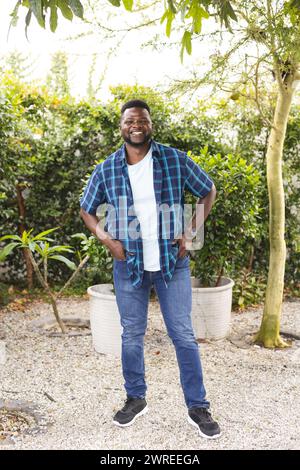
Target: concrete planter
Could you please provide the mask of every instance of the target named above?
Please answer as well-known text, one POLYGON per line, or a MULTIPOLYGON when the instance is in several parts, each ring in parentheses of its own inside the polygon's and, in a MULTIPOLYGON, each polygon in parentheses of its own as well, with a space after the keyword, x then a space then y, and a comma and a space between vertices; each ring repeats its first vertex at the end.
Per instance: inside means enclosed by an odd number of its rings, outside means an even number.
POLYGON ((110 354, 117 357, 121 357, 121 340, 122 328, 120 322, 120 318, 112 284, 100 284, 89 287, 87 291, 89 296, 90 322, 94 349, 99 353, 106 354, 110 354))
POLYGON ((197 278, 192 278, 192 318, 195 335, 197 339, 202 339, 219 340, 227 337, 230 331, 232 300, 232 289, 234 285, 234 281, 228 278, 222 277, 219 287, 200 287, 200 282, 197 278))
MULTIPOLYGON (((219 340, 224 338, 229 334, 230 329, 232 298, 232 289, 234 282, 228 278, 221 278, 220 286, 204 288, 199 286, 200 281, 192 277, 192 318, 195 334, 197 339, 202 339, 219 340)), ((93 344, 96 351, 103 354, 110 354, 116 357, 121 357, 121 339, 122 329, 117 305, 112 284, 100 284, 89 287, 87 291, 89 296, 90 321, 93 344)))

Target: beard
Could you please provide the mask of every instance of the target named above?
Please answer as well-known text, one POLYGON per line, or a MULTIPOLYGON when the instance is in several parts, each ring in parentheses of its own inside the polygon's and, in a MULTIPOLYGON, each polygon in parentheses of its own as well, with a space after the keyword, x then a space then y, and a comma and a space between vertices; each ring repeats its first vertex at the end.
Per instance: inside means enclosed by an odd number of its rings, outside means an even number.
POLYGON ((130 133, 128 136, 122 135, 123 138, 125 142, 133 147, 137 147, 136 148, 144 146, 147 143, 151 140, 152 134, 153 133, 149 132, 145 134, 143 139, 139 141, 135 142, 136 141, 132 141, 130 133))

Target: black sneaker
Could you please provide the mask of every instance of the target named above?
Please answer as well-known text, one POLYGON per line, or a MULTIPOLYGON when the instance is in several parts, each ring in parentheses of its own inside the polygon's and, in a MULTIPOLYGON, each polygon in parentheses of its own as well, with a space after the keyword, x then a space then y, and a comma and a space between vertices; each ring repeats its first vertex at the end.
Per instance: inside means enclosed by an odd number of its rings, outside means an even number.
POLYGON ((219 437, 221 433, 220 428, 217 422, 213 420, 210 413, 207 408, 199 407, 195 408, 188 409, 188 422, 194 426, 198 428, 200 436, 210 439, 214 439, 219 437))
POLYGON ((134 423, 137 417, 146 414, 148 410, 147 401, 143 398, 136 398, 128 397, 125 403, 125 405, 121 410, 117 412, 113 419, 113 423, 118 426, 123 427, 129 426, 134 423))

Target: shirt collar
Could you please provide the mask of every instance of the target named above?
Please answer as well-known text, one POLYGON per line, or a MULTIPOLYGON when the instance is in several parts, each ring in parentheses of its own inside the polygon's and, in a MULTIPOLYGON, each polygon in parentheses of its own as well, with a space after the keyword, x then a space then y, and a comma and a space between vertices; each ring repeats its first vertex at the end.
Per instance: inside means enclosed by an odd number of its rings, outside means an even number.
MULTIPOLYGON (((119 152, 118 157, 121 164, 123 166, 127 164, 126 155, 126 150, 125 143, 124 143, 118 152, 119 152)), ((152 155, 152 159, 154 157, 159 157, 160 155, 160 153, 158 145, 154 140, 151 140, 152 155)))

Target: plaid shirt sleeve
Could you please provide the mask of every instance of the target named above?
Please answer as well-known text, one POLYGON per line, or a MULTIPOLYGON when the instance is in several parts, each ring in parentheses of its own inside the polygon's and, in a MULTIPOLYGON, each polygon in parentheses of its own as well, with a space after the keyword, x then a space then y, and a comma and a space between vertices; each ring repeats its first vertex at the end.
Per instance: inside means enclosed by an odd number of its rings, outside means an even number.
POLYGON ((213 185, 213 182, 205 171, 198 165, 188 156, 186 154, 186 173, 185 188, 190 192, 196 196, 200 198, 204 198, 211 190, 213 185))
POLYGON ((97 165, 92 174, 84 191, 83 195, 80 200, 80 205, 86 212, 95 216, 98 206, 106 202, 106 198, 105 193, 103 189, 102 178, 101 164, 97 165))

